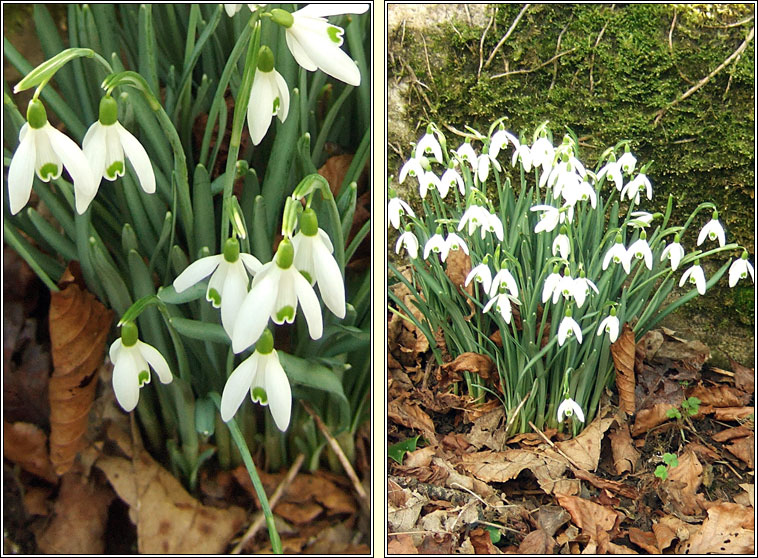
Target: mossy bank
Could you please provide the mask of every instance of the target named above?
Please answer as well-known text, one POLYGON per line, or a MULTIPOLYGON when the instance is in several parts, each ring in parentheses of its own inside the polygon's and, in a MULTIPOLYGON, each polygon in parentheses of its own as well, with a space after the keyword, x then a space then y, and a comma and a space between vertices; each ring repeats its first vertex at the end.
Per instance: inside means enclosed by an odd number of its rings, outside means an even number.
MULTIPOLYGON (((754 24, 753 4, 689 5, 634 4, 626 5, 532 5, 522 12, 522 3, 449 7, 444 18, 435 18, 435 7, 390 7, 388 39, 389 50, 388 75, 390 92, 389 171, 394 176, 429 119, 439 124, 454 144, 452 128, 463 130, 466 124, 484 132, 494 119, 504 116, 509 131, 530 133, 546 119, 559 139, 569 126, 580 139, 583 159, 593 166, 606 148, 625 138, 641 162, 655 161, 648 173, 656 193, 646 210, 662 210, 670 193, 675 197, 674 222, 682 222, 702 200, 716 203, 729 240, 745 246, 755 264, 755 232, 754 39, 747 42, 740 54, 686 99, 677 99, 720 66, 742 46, 754 24), (521 12, 520 19, 487 66, 488 58, 521 12), (414 9, 425 13, 412 18, 414 9)), ((724 278, 716 287, 678 312, 678 323, 707 322, 692 333, 711 343, 716 361, 723 364, 725 352, 752 366, 754 358, 754 288, 752 284, 729 289, 724 278), (741 344, 723 340, 727 337, 746 339, 741 344)), ((683 240, 694 246, 697 227, 683 240)), ((703 213, 699 218, 703 225, 710 217, 703 213)))

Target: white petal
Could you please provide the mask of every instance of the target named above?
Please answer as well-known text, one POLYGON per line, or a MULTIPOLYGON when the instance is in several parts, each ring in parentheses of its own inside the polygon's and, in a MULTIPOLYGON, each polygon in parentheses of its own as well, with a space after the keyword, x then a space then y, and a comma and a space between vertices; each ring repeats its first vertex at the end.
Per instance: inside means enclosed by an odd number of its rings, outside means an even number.
POLYGON ((315 272, 320 293, 325 305, 339 318, 344 318, 346 310, 345 297, 345 291, 342 274, 336 261, 326 247, 319 243, 315 246, 316 252, 314 255, 316 262, 315 272))
POLYGON ((315 340, 321 337, 323 331, 323 327, 320 304, 313 289, 305 278, 298 271, 293 271, 294 285, 298 300, 305 316, 309 331, 310 337, 315 340))
POLYGON ((273 115, 273 105, 276 94, 271 88, 276 84, 273 80, 273 72, 266 73, 258 70, 255 74, 253 81, 250 98, 247 110, 247 118, 250 134, 253 141, 254 145, 258 145, 263 139, 270 125, 273 115))
POLYGON ((265 377, 265 388, 268 400, 268 405, 277 427, 282 432, 286 431, 290 421, 292 401, 291 390, 288 379, 279 361, 276 351, 274 350, 266 360, 265 377))
POLYGON ((142 356, 157 374, 162 384, 166 384, 171 382, 173 378, 168 364, 162 354, 152 346, 139 340, 138 340, 135 346, 142 356))
POLYGON ((177 292, 181 292, 200 281, 213 272, 223 260, 223 255, 214 255, 199 259, 191 264, 174 280, 173 284, 174 288, 177 292))
POLYGON ((221 322, 227 334, 231 337, 234 325, 242 303, 248 291, 248 286, 249 280, 242 263, 238 259, 237 263, 229 264, 223 286, 222 302, 221 307, 221 322))
POLYGON ((281 122, 285 121, 288 115, 290 102, 288 86, 286 82, 283 78, 280 73, 274 70, 274 78, 277 88, 280 102, 277 116, 281 122))
POLYGON ((97 193, 99 182, 94 175, 84 154, 77 144, 67 136, 53 127, 48 123, 44 128, 53 150, 60 158, 64 167, 66 168, 73 180, 74 184, 77 213, 83 214, 97 193))
POLYGON ((7 177, 9 194, 9 207, 12 214, 18 213, 26 204, 30 198, 36 163, 35 137, 37 132, 29 127, 28 123, 24 123, 22 130, 24 137, 20 142, 10 164, 7 177))
POLYGON ((112 363, 116 362, 118 358, 118 354, 122 346, 122 342, 119 336, 111 345, 109 349, 109 357, 112 363))
POLYGON ((227 380, 222 395, 220 409, 221 418, 225 423, 232 419, 246 395, 250 390, 261 356, 259 353, 255 352, 236 367, 227 380))
POLYGON ((148 155, 145 149, 136 137, 132 134, 117 121, 114 126, 123 147, 125 155, 131 163, 139 180, 141 188, 147 193, 151 194, 155 192, 156 186, 156 182, 153 168, 148 155))
POLYGON ((250 254, 246 253, 240 253, 239 256, 248 271, 252 277, 261 270, 262 266, 261 262, 254 256, 250 254))
MULTIPOLYGON (((239 354, 257 341, 268 323, 272 313, 277 296, 277 291, 279 280, 279 274, 275 272, 265 273, 265 269, 255 276, 251 289, 247 294, 240 307, 237 319, 233 327, 232 340, 233 351, 239 354)), ((274 262, 269 262, 274 265, 270 269, 277 266, 274 262)))
POLYGON ((296 36, 288 29, 285 33, 286 42, 291 53, 300 66, 309 71, 314 71, 318 69, 317 65, 310 57, 307 50, 302 46, 296 36))
POLYGON ((83 140, 82 148, 85 155, 95 176, 99 179, 104 175, 106 166, 106 131, 104 126, 99 121, 95 121, 89 128, 83 140))
POLYGON ((293 13, 313 17, 327 17, 335 15, 350 14, 361 14, 366 12, 369 8, 369 4, 350 3, 334 3, 330 4, 309 4, 293 13))
POLYGON ((119 357, 115 363, 112 378, 112 383, 115 395, 119 403, 126 412, 131 412, 137 405, 139 398, 139 382, 138 377, 139 371, 133 358, 131 351, 119 351, 119 357))
MULTIPOLYGON (((360 85, 361 79, 360 71, 355 62, 330 39, 327 30, 329 26, 326 22, 322 25, 316 19, 296 18, 295 22, 292 27, 287 30, 287 35, 294 36, 299 44, 308 54, 309 60, 314 63, 325 73, 350 85, 356 86, 360 85)), ((300 62, 293 51, 293 55, 300 64, 300 62)))

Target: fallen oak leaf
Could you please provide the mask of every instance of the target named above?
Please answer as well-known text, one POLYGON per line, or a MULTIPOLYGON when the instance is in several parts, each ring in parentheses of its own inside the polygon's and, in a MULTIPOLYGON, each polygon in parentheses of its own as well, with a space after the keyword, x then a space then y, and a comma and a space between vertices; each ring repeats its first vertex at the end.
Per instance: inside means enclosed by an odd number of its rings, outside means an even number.
POLYGON ((567 510, 571 516, 572 520, 589 538, 591 543, 597 544, 600 549, 610 544, 610 540, 616 535, 620 523, 625 516, 620 512, 576 496, 561 494, 556 494, 556 498, 559 504, 567 510))
POLYGON ((635 352, 636 350, 634 332, 628 324, 624 323, 621 333, 618 338, 610 347, 611 353, 617 373, 616 374, 616 382, 619 393, 619 407, 629 415, 633 415, 636 410, 635 393, 635 352))
POLYGON ((703 468, 693 451, 689 450, 678 458, 678 465, 674 467, 668 467, 668 477, 662 482, 661 487, 666 496, 661 499, 665 502, 669 502, 676 510, 685 515, 692 516, 701 512, 701 508, 697 501, 696 494, 702 483, 703 468))
POLYGON ((387 547, 388 554, 392 555, 397 554, 419 554, 418 550, 414 544, 411 535, 404 533, 395 535, 391 533, 389 535, 389 541, 387 547))
POLYGON ((640 410, 635 417, 635 421, 631 429, 631 435, 636 437, 671 419, 666 413, 671 409, 675 409, 677 406, 667 403, 656 403, 653 407, 640 410))
POLYGON ((677 546, 677 553, 700 554, 754 554, 754 546, 755 534, 754 529, 744 528, 752 524, 753 512, 750 508, 727 502, 723 502, 710 507, 707 512, 708 516, 694 535, 677 546))
POLYGON ((439 384, 439 388, 443 389, 449 385, 463 380, 463 373, 468 372, 476 374, 486 381, 491 380, 495 369, 494 361, 487 355, 470 352, 459 355, 454 361, 442 365, 438 370, 436 377, 439 384))
POLYGON ((741 460, 747 464, 751 470, 754 466, 754 435, 750 435, 750 436, 738 439, 731 444, 725 446, 728 451, 729 451, 741 460))
POLYGON ((588 471, 594 471, 597 467, 600 455, 603 436, 615 419, 611 418, 602 419, 596 417, 577 437, 561 442, 554 444, 579 467, 588 471))

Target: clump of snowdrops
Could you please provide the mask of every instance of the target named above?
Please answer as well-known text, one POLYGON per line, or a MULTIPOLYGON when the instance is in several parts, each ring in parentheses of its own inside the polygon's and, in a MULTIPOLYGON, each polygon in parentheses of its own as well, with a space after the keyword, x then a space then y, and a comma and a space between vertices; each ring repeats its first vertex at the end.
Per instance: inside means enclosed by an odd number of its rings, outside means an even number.
POLYGON ((755 280, 746 249, 727 241, 714 203, 703 201, 681 226, 671 223, 672 196, 663 214, 645 212, 645 206, 653 197, 653 186, 646 173, 650 163, 640 165, 625 140, 606 150, 593 170, 581 162, 578 141, 570 131, 557 143, 545 123, 529 136, 517 137, 502 127, 502 119, 494 123, 485 136, 469 127, 464 142, 453 149, 437 126, 430 124, 399 172, 398 183, 418 186, 421 210, 416 212, 391 190, 388 205, 389 224, 400 232, 394 249, 408 258, 410 280, 396 266, 390 266, 394 281, 404 283, 416 297, 412 301, 424 317, 420 321, 390 288, 391 308, 425 333, 438 364, 442 364, 442 352, 434 336, 441 331, 451 359, 467 351, 489 355, 499 372, 500 390, 483 384, 477 375, 466 374, 467 392, 476 399, 488 391, 498 397, 505 408, 509 433, 530 431, 530 420, 539 428, 568 426, 575 434, 597 414, 601 394, 614 377, 610 346, 628 326, 637 339, 673 310, 712 287, 729 269, 729 287, 744 279, 755 280), (453 284, 447 272, 447 263, 455 251, 470 259, 470 271, 462 284, 453 284), (700 262, 723 251, 737 255, 707 279, 700 262), (675 286, 691 289, 671 302, 669 296, 675 286))
POLYGON ((13 93, 36 88, 23 116, 6 84, 4 93, 5 155, 4 236, 52 291, 69 262, 78 260, 88 289, 119 315, 120 333, 110 347, 115 397, 124 411, 135 410, 150 449, 166 458, 177 475, 194 488, 199 467, 213 456, 222 468, 245 463, 264 509, 274 550, 282 549, 251 455, 262 444, 268 468, 277 469, 304 452, 310 469, 317 468, 327 442, 295 399, 308 401, 352 458, 355 431, 367 418, 370 272, 346 273, 346 266, 369 230, 368 222, 348 241, 356 205, 358 178, 369 157, 368 4, 310 4, 298 9, 288 5, 71 4, 67 7, 68 49, 46 7, 35 4, 32 17, 46 61, 35 68, 5 39, 5 58, 23 74, 13 93), (326 161, 329 142, 356 154, 335 194, 315 169, 326 161), (39 198, 36 207, 27 207, 33 190, 39 198), (233 100, 233 116, 229 120, 227 101, 233 100), (151 382, 151 368, 160 382, 151 382))

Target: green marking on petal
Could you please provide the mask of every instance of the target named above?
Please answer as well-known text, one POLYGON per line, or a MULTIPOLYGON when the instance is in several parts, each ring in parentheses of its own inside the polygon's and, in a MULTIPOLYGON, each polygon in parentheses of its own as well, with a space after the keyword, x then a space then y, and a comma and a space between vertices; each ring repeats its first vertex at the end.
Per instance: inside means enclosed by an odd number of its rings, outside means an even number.
POLYGON ((138 376, 139 386, 141 387, 150 382, 150 375, 148 371, 144 370, 139 372, 138 376))
POLYGON ((262 405, 267 405, 268 403, 267 395, 265 389, 260 387, 253 388, 251 393, 253 401, 262 405))
POLYGON ((38 175, 42 181, 49 182, 53 178, 59 174, 59 168, 57 164, 51 163, 45 163, 40 167, 38 175))
POLYGON ((277 115, 281 104, 279 96, 276 96, 273 102, 273 115, 277 115))
POLYGON ((290 323, 294 321, 295 313, 295 307, 288 305, 286 305, 279 310, 276 315, 276 322, 281 323, 286 321, 290 323))
POLYGON ((221 304, 221 296, 219 292, 213 288, 209 288, 207 295, 207 300, 211 301, 214 307, 218 308, 221 304))
POLYGON ((116 161, 108 167, 107 166, 105 173, 107 178, 111 180, 115 180, 119 176, 123 176, 125 171, 124 170, 124 161, 116 161))
POLYGON ((337 44, 341 44, 342 38, 343 29, 339 27, 335 26, 329 26, 327 29, 327 33, 331 41, 337 44))
POLYGON ((308 272, 306 271, 300 270, 301 275, 310 283, 312 283, 312 278, 308 272))

